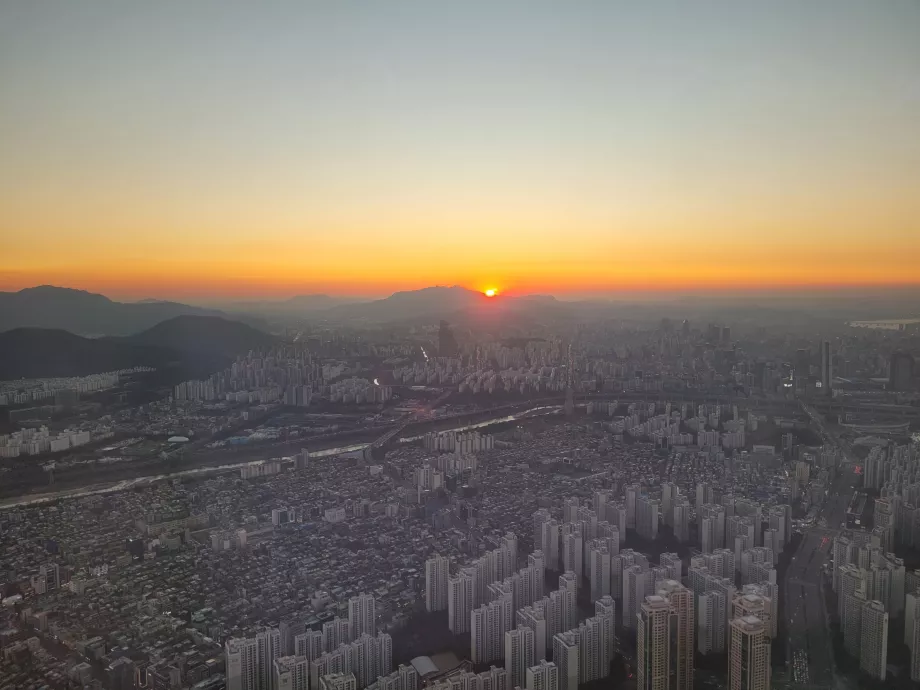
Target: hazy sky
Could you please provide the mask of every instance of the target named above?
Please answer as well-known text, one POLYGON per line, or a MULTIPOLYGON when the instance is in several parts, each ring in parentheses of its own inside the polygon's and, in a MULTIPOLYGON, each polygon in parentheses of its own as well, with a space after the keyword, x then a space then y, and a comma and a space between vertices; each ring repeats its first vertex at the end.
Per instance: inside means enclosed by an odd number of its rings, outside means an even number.
POLYGON ((285 295, 315 291, 374 294, 435 283, 564 294, 664 287, 920 282, 920 2, 913 0, 490 2, 455 1, 263 2, 33 0, 0 4, 0 290, 51 282, 124 296, 285 295))

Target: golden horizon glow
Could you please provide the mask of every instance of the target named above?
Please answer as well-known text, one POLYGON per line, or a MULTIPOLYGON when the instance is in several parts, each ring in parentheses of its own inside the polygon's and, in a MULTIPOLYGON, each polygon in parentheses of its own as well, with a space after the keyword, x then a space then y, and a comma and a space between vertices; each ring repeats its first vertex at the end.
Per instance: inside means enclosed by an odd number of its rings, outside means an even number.
POLYGON ((494 288, 487 288, 484 292, 485 296, 488 297, 494 297, 498 294, 496 289, 494 288))
POLYGON ((216 20, 214 7, 163 0, 148 7, 115 9, 96 3, 21 3, 0 22, 3 154, 0 158, 0 291, 53 283, 123 299, 246 300, 314 293, 373 296, 437 285, 461 285, 482 293, 584 295, 920 285, 920 197, 916 170, 920 125, 916 30, 920 4, 889 12, 880 2, 839 8, 837 0, 816 0, 779 11, 765 3, 663 9, 656 3, 596 3, 591 12, 576 12, 562 3, 537 4, 524 14, 494 3, 431 3, 413 10, 413 21, 373 4, 301 3, 270 13, 243 3, 216 20), (840 36, 860 35, 858 50, 840 36))

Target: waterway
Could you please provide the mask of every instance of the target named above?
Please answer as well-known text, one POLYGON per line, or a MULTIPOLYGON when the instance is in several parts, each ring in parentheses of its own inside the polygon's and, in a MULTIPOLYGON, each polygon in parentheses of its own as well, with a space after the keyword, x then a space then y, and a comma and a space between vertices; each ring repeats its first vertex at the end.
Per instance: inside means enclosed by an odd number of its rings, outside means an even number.
MULTIPOLYGON (((179 478, 191 478, 229 472, 245 466, 263 464, 265 460, 232 463, 223 465, 197 468, 147 476, 71 489, 4 499, 0 499, 0 510, 23 506, 35 505, 65 499, 113 493, 151 485, 165 480, 179 478)), ((443 430, 439 433, 450 431, 460 432, 485 428, 492 426, 520 420, 525 418, 558 414, 562 412, 562 406, 552 405, 531 408, 522 412, 484 421, 443 430)), ((364 450, 371 444, 366 442, 333 448, 311 451, 310 456, 314 458, 337 456, 364 450)), ((397 443, 412 443, 425 437, 422 435, 399 438, 397 443)))

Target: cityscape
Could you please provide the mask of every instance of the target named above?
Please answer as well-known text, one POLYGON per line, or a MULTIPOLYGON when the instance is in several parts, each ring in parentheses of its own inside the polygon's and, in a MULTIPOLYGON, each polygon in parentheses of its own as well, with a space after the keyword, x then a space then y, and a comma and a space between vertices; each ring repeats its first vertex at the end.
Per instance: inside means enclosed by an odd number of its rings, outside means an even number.
POLYGON ((1 97, 0 216, 0 690, 844 690, 920 688, 920 152, 920 4, 819 0, 807 3, 674 2, 248 3, 167 0, 141 5, 42 0, 0 6, 1 97))

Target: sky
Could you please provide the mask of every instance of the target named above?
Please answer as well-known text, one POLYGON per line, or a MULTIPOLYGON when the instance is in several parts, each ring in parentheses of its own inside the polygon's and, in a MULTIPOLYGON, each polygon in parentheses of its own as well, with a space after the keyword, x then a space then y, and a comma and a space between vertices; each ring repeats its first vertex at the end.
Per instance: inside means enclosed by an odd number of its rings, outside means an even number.
POLYGON ((0 4, 0 291, 52 283, 124 298, 256 298, 311 293, 376 295, 435 284, 558 294, 623 294, 639 290, 723 290, 920 283, 920 6, 916 0, 628 1, 298 2, 33 0, 0 4))

